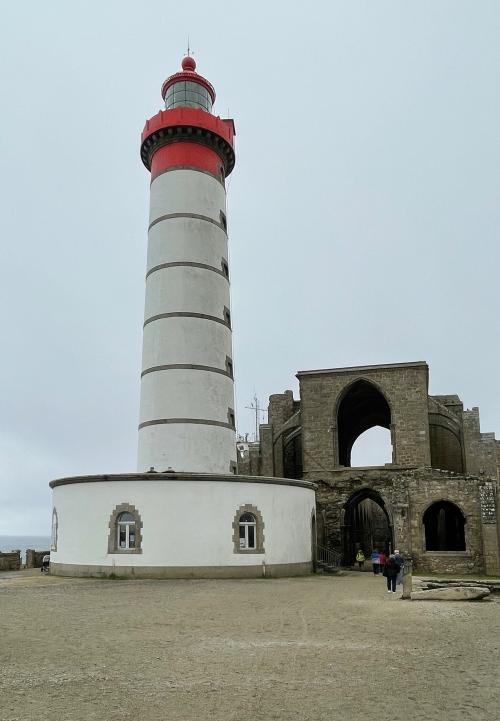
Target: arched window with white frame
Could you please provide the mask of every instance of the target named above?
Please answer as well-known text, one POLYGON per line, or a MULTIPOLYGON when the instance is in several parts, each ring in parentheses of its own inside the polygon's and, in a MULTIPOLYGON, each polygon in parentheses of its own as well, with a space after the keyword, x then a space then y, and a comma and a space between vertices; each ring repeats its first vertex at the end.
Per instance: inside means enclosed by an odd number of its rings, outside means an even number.
POLYGON ((240 549, 256 549, 256 518, 250 513, 244 513, 239 520, 239 541, 240 549))
POLYGON ((56 552, 57 550, 58 523, 58 517, 56 508, 54 506, 52 514, 51 535, 51 551, 56 552))
POLYGON ((264 523, 260 511, 254 506, 250 504, 246 504, 239 507, 233 519, 233 552, 243 554, 264 553, 264 523))
POLYGON ((112 513, 109 521, 108 550, 108 554, 125 553, 142 553, 142 521, 138 511, 133 505, 127 503, 123 503, 115 507, 112 513))
POLYGON ((135 548, 136 540, 136 524, 134 516, 130 513, 126 512, 120 514, 117 519, 117 547, 123 550, 127 550, 135 548))

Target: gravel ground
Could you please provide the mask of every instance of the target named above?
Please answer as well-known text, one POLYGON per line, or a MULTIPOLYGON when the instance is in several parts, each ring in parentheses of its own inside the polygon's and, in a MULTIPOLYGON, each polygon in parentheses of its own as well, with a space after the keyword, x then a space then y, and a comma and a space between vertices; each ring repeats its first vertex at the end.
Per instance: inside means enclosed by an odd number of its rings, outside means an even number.
POLYGON ((341 577, 323 575, 281 580, 115 581, 46 577, 36 571, 0 574, 0 721, 54 721, 85 720, 190 721, 247 719, 385 721, 407 718, 420 721, 460 721, 498 718, 499 692, 500 603, 496 599, 474 603, 400 601, 399 594, 387 594, 383 578, 366 573, 349 573, 341 577))

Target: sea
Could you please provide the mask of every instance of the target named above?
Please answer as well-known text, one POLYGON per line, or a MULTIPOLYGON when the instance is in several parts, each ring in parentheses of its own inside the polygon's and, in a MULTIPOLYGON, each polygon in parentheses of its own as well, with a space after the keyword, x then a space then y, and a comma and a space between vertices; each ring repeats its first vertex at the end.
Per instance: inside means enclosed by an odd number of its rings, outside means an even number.
POLYGON ((12 536, 0 535, 0 552, 8 552, 14 550, 21 550, 22 562, 25 562, 26 554, 26 549, 33 549, 39 551, 49 551, 50 547, 50 536, 30 536, 26 535, 20 536, 12 536))

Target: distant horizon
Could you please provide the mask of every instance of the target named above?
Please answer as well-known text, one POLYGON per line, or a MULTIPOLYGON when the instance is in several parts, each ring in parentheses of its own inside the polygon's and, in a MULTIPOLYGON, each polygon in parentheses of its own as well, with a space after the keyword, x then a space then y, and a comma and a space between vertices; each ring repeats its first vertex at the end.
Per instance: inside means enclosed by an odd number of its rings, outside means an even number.
POLYGON ((47 531, 47 533, 0 533, 0 542, 2 538, 50 538, 50 531, 47 531))
POLYGON ((0 538, 21 538, 25 537, 38 538, 38 537, 43 538, 50 538, 50 533, 11 533, 7 534, 0 534, 0 538))

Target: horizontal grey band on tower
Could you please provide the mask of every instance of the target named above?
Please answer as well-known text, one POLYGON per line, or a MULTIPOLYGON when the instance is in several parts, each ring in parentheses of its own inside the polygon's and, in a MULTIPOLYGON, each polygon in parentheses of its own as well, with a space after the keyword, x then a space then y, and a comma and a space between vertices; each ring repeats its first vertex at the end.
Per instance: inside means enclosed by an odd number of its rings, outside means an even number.
POLYGON ((157 224, 164 221, 178 218, 182 218, 195 219, 205 221, 213 224, 220 228, 226 235, 227 233, 226 228, 224 228, 224 225, 218 221, 206 215, 184 212, 180 212, 178 213, 172 213, 163 215, 152 221, 148 227, 148 231, 157 224))
POLYGON ((170 312, 168 313, 164 313, 153 316, 145 320, 143 327, 154 321, 162 319, 178 317, 195 318, 211 321, 219 323, 223 325, 229 329, 231 329, 230 324, 223 318, 218 317, 205 314, 190 312, 170 312))
POLYGON ((146 279, 153 273, 166 268, 179 267, 193 267, 211 271, 216 273, 220 275, 224 278, 229 282, 229 280, 225 274, 222 269, 206 264, 196 262, 186 261, 177 261, 173 262, 163 263, 153 267, 146 273, 146 279))
POLYGON ((141 372, 141 377, 147 374, 159 371, 172 370, 178 369, 183 370, 195 370, 209 372, 224 375, 231 379, 233 378, 230 372, 226 369, 201 365, 191 364, 169 364, 165 365, 161 365, 148 368, 141 372))
POLYGON ((178 170, 186 170, 203 173, 209 176, 217 181, 224 189, 226 184, 221 180, 220 176, 207 170, 193 166, 181 165, 166 168, 160 171, 151 178, 150 185, 159 177, 164 174, 168 172, 172 172, 178 170))
POLYGON ((139 424, 138 429, 140 430, 148 426, 168 424, 193 424, 214 426, 226 428, 234 431, 235 429, 234 425, 230 424, 229 422, 219 421, 208 419, 182 418, 168 418, 166 419, 157 419, 143 422, 139 424))

